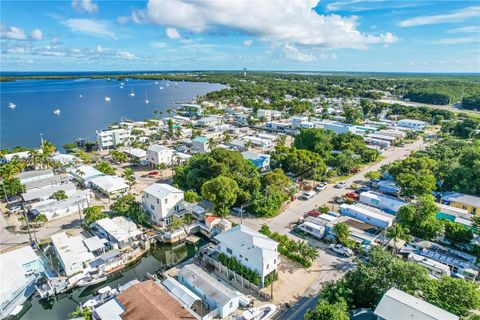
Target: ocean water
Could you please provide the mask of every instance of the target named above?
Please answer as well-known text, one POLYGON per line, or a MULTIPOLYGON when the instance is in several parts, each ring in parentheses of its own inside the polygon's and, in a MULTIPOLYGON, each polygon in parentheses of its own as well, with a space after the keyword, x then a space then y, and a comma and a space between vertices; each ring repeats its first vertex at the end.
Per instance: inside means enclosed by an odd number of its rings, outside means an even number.
POLYGON ((177 107, 181 104, 206 93, 224 88, 222 84, 214 84, 199 82, 180 82, 145 80, 137 80, 119 81, 115 80, 82 78, 63 80, 23 80, 12 82, 0 82, 0 148, 11 148, 18 145, 31 148, 38 147, 40 143, 40 137, 52 142, 59 148, 66 143, 71 143, 77 138, 83 138, 89 140, 95 140, 95 131, 103 129, 113 122, 128 119, 137 121, 153 117, 155 110, 162 111, 164 117, 167 109, 177 107), (16 108, 12 109, 8 107, 9 103, 14 103, 16 108), (129 95, 132 91, 136 94, 133 98, 129 95), (61 111, 58 115, 53 112, 58 109, 61 111), (104 97, 110 97, 110 101, 106 102, 104 97), (119 87, 124 83, 123 89, 119 87), (147 98, 149 103, 144 103, 147 98))

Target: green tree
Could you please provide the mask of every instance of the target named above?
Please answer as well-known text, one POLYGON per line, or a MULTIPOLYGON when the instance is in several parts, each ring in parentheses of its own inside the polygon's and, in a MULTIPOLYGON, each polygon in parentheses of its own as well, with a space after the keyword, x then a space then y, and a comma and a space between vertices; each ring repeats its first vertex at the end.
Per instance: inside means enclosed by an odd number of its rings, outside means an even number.
POLYGON ((231 143, 232 139, 228 132, 226 130, 223 134, 223 143, 229 145, 227 144, 231 143))
POLYGON ((35 168, 37 167, 37 165, 41 163, 42 159, 42 154, 38 151, 33 149, 29 151, 27 161, 29 164, 35 168))
POLYGON ((181 219, 175 216, 173 216, 169 226, 170 228, 170 230, 176 230, 180 228, 184 225, 184 223, 183 219, 181 219))
POLYGON ((431 280, 430 284, 431 286, 430 290, 425 290, 425 300, 443 309, 462 317, 468 316, 472 310, 477 310, 480 306, 480 289, 477 283, 460 279, 452 278, 448 276, 444 276, 438 280, 431 280))
POLYGON ((9 180, 13 179, 16 175, 20 173, 20 172, 19 168, 12 163, 5 163, 7 164, 2 164, 0 167, 0 175, 2 179, 6 179, 9 180))
POLYGON ((112 150, 111 153, 112 159, 117 163, 123 163, 128 162, 129 158, 128 155, 122 152, 116 150, 112 150))
POLYGON ((92 320, 92 317, 90 309, 86 308, 82 308, 79 306, 77 306, 75 311, 69 314, 69 318, 81 318, 85 320, 92 320))
POLYGON ((349 320, 350 318, 347 309, 347 305, 345 301, 342 301, 331 304, 324 300, 319 300, 316 304, 313 309, 308 309, 303 318, 306 320, 349 320))
POLYGON ((380 179, 382 176, 380 172, 376 171, 371 171, 367 172, 364 176, 365 176, 365 178, 372 180, 376 179, 380 179))
POLYGON ((116 169, 107 162, 103 161, 98 163, 94 166, 94 168, 103 173, 109 175, 115 175, 116 173, 116 169))
POLYGON ((84 224, 89 225, 98 220, 105 218, 109 217, 108 216, 107 214, 103 212, 104 207, 100 205, 96 206, 93 206, 83 209, 84 220, 84 224))
POLYGON ((134 174, 134 171, 130 168, 125 168, 123 172, 122 177, 127 181, 130 186, 134 185, 136 182, 134 174))
POLYGON ((349 242, 349 238, 350 234, 349 228, 347 224, 343 222, 338 222, 333 228, 333 233, 334 233, 336 237, 338 242, 345 245, 349 242))
POLYGON ((236 181, 228 177, 220 176, 206 182, 202 187, 202 196, 209 201, 214 202, 214 212, 221 215, 223 218, 229 214, 230 207, 234 205, 237 199, 237 195, 240 190, 236 181))
POLYGON ((16 178, 12 178, 14 179, 2 179, 0 189, 1 187, 0 193, 0 197, 5 200, 5 195, 8 197, 13 196, 17 196, 24 192, 25 192, 25 186, 21 184, 20 180, 16 178))
POLYGON ((131 219, 140 224, 145 224, 149 218, 146 212, 141 203, 135 200, 135 195, 129 194, 118 199, 110 206, 110 210, 117 214, 125 216, 131 219))
POLYGON ((346 105, 343 109, 345 118, 345 122, 351 124, 358 123, 362 118, 362 114, 360 110, 358 108, 346 105))
POLYGON ((59 200, 63 200, 69 198, 64 190, 58 190, 52 194, 50 198, 58 201, 59 200))
POLYGON ((48 220, 46 216, 47 215, 42 214, 38 214, 32 221, 36 223, 34 224, 41 225, 47 222, 48 220))
POLYGON ((49 156, 53 154, 56 150, 56 148, 54 144, 48 141, 44 140, 42 145, 42 149, 43 153, 45 156, 49 156))
POLYGON ((77 157, 81 159, 84 164, 89 164, 93 163, 93 156, 90 154, 80 150, 76 154, 77 157))
POLYGON ((436 215, 438 212, 438 208, 435 203, 433 195, 424 195, 419 198, 415 204, 409 204, 401 207, 397 213, 397 218, 402 226, 408 228, 414 236, 426 239, 430 239, 436 236, 442 229, 442 223, 436 219, 436 215))
POLYGON ((212 150, 216 148, 217 144, 218 143, 214 140, 216 139, 210 138, 209 138, 207 142, 207 147, 208 145, 209 150, 212 150))
POLYGON ((414 197, 432 193, 432 191, 436 189, 436 180, 433 172, 437 164, 435 160, 425 157, 410 157, 404 160, 398 161, 384 168, 389 172, 401 188, 403 194, 412 197, 414 197))
POLYGON ((454 244, 462 243, 466 243, 466 244, 470 243, 473 238, 473 231, 469 228, 463 225, 449 220, 445 220, 444 223, 445 238, 449 241, 454 244))
POLYGON ((394 248, 393 247, 395 254, 397 251, 397 242, 400 240, 404 240, 408 242, 412 240, 413 238, 410 234, 409 228, 403 227, 401 224, 397 223, 392 226, 390 226, 387 230, 387 236, 393 240, 394 248))
POLYGON ((185 201, 192 203, 197 203, 201 201, 201 197, 196 192, 192 191, 185 191, 184 196, 185 201))

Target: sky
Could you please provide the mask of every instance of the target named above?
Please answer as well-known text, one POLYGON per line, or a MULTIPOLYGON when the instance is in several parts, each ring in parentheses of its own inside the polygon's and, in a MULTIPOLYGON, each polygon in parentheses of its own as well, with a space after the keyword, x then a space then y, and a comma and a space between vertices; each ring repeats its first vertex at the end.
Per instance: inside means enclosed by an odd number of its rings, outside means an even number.
POLYGON ((0 33, 1 53, 0 66, 2 71, 91 71, 180 70, 240 70, 333 71, 415 72, 480 72, 480 1, 378 0, 199 0, 100 1, 96 0, 34 1, 2 0, 0 33))

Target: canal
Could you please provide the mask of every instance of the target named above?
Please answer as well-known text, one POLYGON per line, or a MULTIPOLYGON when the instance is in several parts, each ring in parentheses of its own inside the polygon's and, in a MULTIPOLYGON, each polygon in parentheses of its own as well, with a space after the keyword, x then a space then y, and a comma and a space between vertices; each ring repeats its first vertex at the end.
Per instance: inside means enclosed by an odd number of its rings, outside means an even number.
POLYGON ((23 320, 63 320, 68 319, 68 315, 75 310, 79 303, 83 303, 94 296, 99 289, 108 285, 113 288, 126 283, 134 279, 143 280, 148 272, 152 274, 162 267, 175 265, 193 256, 206 241, 202 240, 193 245, 185 242, 174 245, 168 245, 164 244, 155 246, 139 261, 133 265, 128 267, 121 271, 110 276, 106 282, 93 286, 85 288, 79 288, 67 293, 62 294, 49 300, 45 299, 40 300, 35 296, 30 299, 21 318, 23 320))

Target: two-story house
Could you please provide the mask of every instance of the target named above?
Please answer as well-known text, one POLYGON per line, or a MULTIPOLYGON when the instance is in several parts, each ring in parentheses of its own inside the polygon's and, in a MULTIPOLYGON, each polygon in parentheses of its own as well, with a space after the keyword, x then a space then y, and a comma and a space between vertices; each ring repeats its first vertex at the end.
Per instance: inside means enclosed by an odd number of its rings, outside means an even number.
POLYGON ((174 214, 183 208, 182 204, 184 199, 184 192, 170 185, 161 183, 158 183, 151 185, 145 189, 142 197, 142 201, 145 208, 151 217, 152 221, 162 226, 167 226, 169 225, 174 214))
POLYGON ((220 251, 227 256, 236 258, 242 265, 256 272, 260 275, 263 285, 266 276, 277 270, 280 261, 277 249, 278 243, 274 241, 262 234, 243 225, 237 225, 231 229, 220 234, 215 237, 219 244, 220 251))
POLYGON ((172 165, 172 163, 174 155, 174 150, 170 148, 160 145, 152 145, 148 147, 147 152, 147 160, 150 166, 154 167, 162 163, 163 163, 168 166, 172 165))

